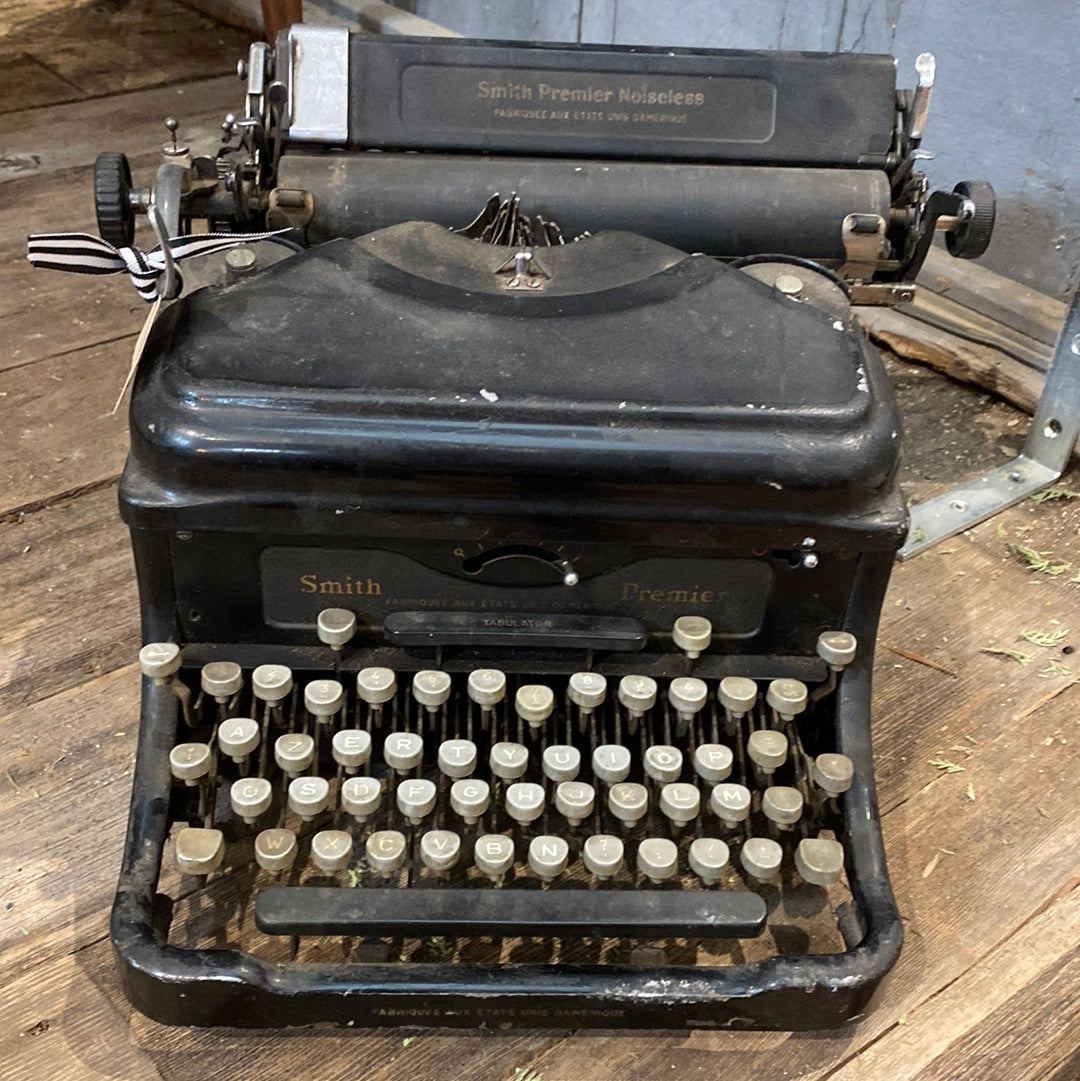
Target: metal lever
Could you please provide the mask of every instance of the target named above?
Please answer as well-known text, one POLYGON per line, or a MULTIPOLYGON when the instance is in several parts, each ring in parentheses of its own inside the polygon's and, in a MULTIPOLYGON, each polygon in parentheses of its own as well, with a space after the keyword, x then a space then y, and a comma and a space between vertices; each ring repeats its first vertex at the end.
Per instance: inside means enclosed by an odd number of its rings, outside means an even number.
POLYGON ((912 508, 908 540, 897 556, 902 562, 936 543, 981 523, 1057 480, 1067 468, 1080 433, 1080 291, 1079 287, 1073 297, 1023 450, 1014 460, 962 485, 912 508))
POLYGON ((163 300, 172 299, 176 293, 177 281, 177 271, 168 242, 168 236, 162 222, 158 209, 152 201, 147 208, 147 217, 156 237, 164 258, 164 269, 163 276, 158 285, 158 297, 163 300))

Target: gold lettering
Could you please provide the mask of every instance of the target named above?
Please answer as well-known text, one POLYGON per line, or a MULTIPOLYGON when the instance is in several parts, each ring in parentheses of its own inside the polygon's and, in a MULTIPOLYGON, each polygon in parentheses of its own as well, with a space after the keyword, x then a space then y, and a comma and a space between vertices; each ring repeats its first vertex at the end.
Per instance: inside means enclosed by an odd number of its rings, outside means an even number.
POLYGON ((319 582, 319 587, 318 592, 321 594, 342 594, 344 590, 341 582, 333 580, 325 580, 319 582))
POLYGON ((299 580, 301 591, 307 593, 313 593, 318 591, 317 580, 316 576, 312 574, 301 575, 299 580))

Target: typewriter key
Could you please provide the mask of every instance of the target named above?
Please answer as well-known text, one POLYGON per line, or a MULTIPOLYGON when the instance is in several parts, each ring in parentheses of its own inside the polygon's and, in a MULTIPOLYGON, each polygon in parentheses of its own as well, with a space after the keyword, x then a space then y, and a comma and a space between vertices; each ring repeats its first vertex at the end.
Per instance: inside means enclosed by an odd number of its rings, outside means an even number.
POLYGON ((314 739, 306 733, 286 733, 277 738, 274 745, 274 756, 277 766, 290 778, 296 777, 307 771, 311 765, 314 757, 314 739))
POLYGON ((649 677, 638 675, 627 675, 620 680, 618 695, 619 702, 625 707, 632 718, 640 718, 655 705, 658 691, 656 681, 649 677))
POLYGON ((694 750, 693 761, 695 773, 704 781, 715 784, 726 780, 730 774, 733 764, 733 754, 730 748, 721 744, 705 743, 700 745, 694 750))
POLYGON ((304 821, 310 821, 326 809, 329 799, 329 783, 325 778, 314 776, 293 778, 288 787, 288 807, 304 821))
POLYGON ((291 670, 287 666, 275 664, 266 664, 256 667, 252 673, 252 687, 255 698, 274 706, 289 696, 293 688, 293 678, 291 670))
POLYGON ((638 870, 653 882, 658 884, 671 878, 677 873, 678 849, 674 842, 666 838, 649 838, 639 843, 636 857, 638 870))
POLYGON ((719 683, 718 696, 721 704, 727 712, 731 720, 738 720, 752 710, 757 698, 758 691, 756 683, 752 680, 744 677, 729 676, 723 678, 719 683))
POLYGON ((437 796, 437 789, 433 782, 420 778, 412 778, 401 781, 396 790, 396 802, 399 812, 409 819, 411 825, 418 826, 434 809, 437 796))
POLYGON ((782 830, 790 830, 799 820, 803 811, 803 796, 798 789, 786 786, 769 786, 764 792, 761 803, 762 813, 782 830))
POLYGON ((855 659, 857 648, 857 641, 854 635, 843 631, 826 631, 818 636, 816 650, 819 656, 835 671, 840 671, 855 659))
POLYGON ((546 835, 533 838, 529 845, 528 860, 531 870, 546 883, 550 882, 565 870, 569 859, 569 846, 565 839, 557 836, 546 835))
POLYGON ((629 773, 631 765, 631 753, 625 746, 617 744, 605 744, 597 747, 594 751, 592 757, 592 768, 596 777, 609 784, 614 784, 625 780, 629 773))
POLYGON ((811 769, 811 777, 815 785, 828 796, 835 797, 848 791, 853 783, 854 771, 854 764, 848 756, 834 753, 826 753, 816 756, 811 769))
POLYGON ((260 777, 249 777, 235 781, 230 788, 230 801, 233 812, 245 822, 250 825, 270 808, 272 800, 272 787, 268 779, 260 777))
POLYGON ((415 674, 412 681, 412 692, 415 700, 430 713, 434 713, 448 701, 451 692, 452 682, 449 674, 441 671, 429 670, 422 670, 415 674))
POLYGON ((357 675, 357 693, 360 699, 372 707, 379 707, 395 697, 397 690, 395 673, 390 669, 382 667, 368 667, 360 670, 357 675))
POLYGON ((589 672, 576 672, 571 675, 568 682, 568 698, 585 713, 590 713, 603 704, 606 696, 607 683, 604 676, 589 672))
POLYGON ((186 785, 193 786, 203 777, 208 774, 211 760, 211 748, 206 743, 182 743, 173 747, 169 754, 170 770, 174 778, 184 781, 186 785))
POLYGON ((644 769, 647 776, 659 783, 668 783, 676 781, 680 776, 683 765, 683 756, 681 751, 674 746, 666 745, 654 745, 647 748, 644 755, 644 769))
POLYGON ((218 869, 222 865, 224 854, 224 837, 219 829, 184 827, 176 834, 176 861, 179 868, 184 874, 199 876, 207 875, 218 869))
POLYGON ((502 671, 490 669, 477 669, 469 674, 467 682, 467 691, 470 699, 484 710, 489 710, 504 700, 507 686, 506 676, 502 671))
POLYGON ((767 703, 783 720, 790 721, 797 715, 805 710, 807 703, 807 688, 801 681, 790 679, 778 679, 771 682, 768 687, 766 698, 767 703))
POLYGON ((200 679, 202 691, 215 699, 218 704, 225 704, 241 690, 243 684, 241 668, 238 664, 228 661, 206 663, 201 670, 200 679))
POLYGON ((524 825, 532 822, 539 818, 543 812, 545 803, 545 791, 540 785, 529 782, 517 782, 508 787, 505 799, 507 813, 517 822, 524 825))
POLYGON ((395 770, 400 774, 407 773, 420 765, 423 757, 423 740, 418 734, 406 732, 394 732, 385 738, 383 748, 384 758, 388 766, 395 770))
POLYGON ((327 873, 333 873, 345 869, 352 860, 353 840, 351 834, 342 830, 324 830, 314 833, 311 843, 311 858, 316 868, 327 873))
POLYGON ((401 869, 405 859, 407 847, 406 836, 395 830, 383 830, 372 833, 367 840, 365 848, 368 865, 377 873, 388 878, 401 869))
POLYGON ((707 686, 705 682, 695 677, 679 677, 671 681, 668 695, 670 704, 682 721, 692 721, 694 717, 705 705, 707 698, 707 686))
POLYGON ((437 757, 439 769, 445 776, 456 779, 464 778, 472 775, 477 765, 477 748, 474 742, 464 739, 450 739, 442 742, 438 748, 437 757))
POLYGON ((420 851, 421 859, 425 866, 439 874, 444 874, 457 865, 461 850, 461 837, 453 831, 439 829, 425 832, 420 839, 420 851))
POLYGON ((354 773, 370 761, 372 742, 369 731, 357 729, 341 729, 332 736, 332 757, 348 773, 354 773))
POLYGON ((336 651, 340 651, 355 635, 357 628, 357 620, 355 614, 345 609, 337 608, 329 608, 321 611, 317 618, 317 633, 319 640, 336 651))
POLYGON ((140 649, 138 657, 142 674, 158 685, 165 685, 182 665, 182 656, 180 647, 174 643, 168 642, 148 643, 140 649))
POLYGON ((257 747, 260 736, 260 726, 251 718, 232 718, 221 723, 218 727, 218 741, 221 752, 239 764, 257 747))
POLYGON ((740 861, 747 874, 757 881, 763 883, 769 883, 778 879, 783 853, 781 846, 775 841, 769 838, 751 837, 744 842, 740 854, 740 861))
POLYGON ((690 846, 688 856, 690 868, 707 885, 713 885, 718 882, 730 858, 729 846, 722 840, 717 838, 700 837, 695 839, 690 846))
POLYGON ((795 865, 798 872, 805 881, 813 885, 828 886, 837 883, 844 866, 844 854, 842 845, 835 840, 824 838, 804 838, 799 844, 795 854, 795 865))
POLYGON ((335 679, 318 679, 307 684, 304 690, 304 700, 307 711, 321 722, 329 721, 344 705, 345 695, 343 685, 335 679))
POLYGON ((748 818, 751 804, 751 793, 747 787, 738 783, 726 782, 715 786, 711 794, 710 805, 713 811, 728 828, 734 828, 748 818))
POLYGON ((382 798, 381 782, 372 776, 349 777, 341 786, 341 805, 344 812, 352 816, 361 824, 379 809, 382 798))
POLYGON ((643 785, 632 782, 622 782, 613 785, 609 791, 608 802, 609 809, 614 816, 627 827, 631 826, 644 816, 648 807, 648 791, 643 785))
POLYGON ((489 834, 477 839, 473 853, 475 865, 481 872, 495 883, 499 883, 513 867, 515 859, 515 845, 511 838, 500 834, 489 834))
POLYGON ((461 817, 466 825, 474 825, 490 806, 490 785, 485 781, 471 778, 456 781, 451 785, 450 800, 451 809, 461 817))
POLYGON ((551 715, 554 709, 554 694, 550 687, 542 685, 523 685, 517 691, 515 697, 515 710, 519 718, 534 728, 542 726, 551 715))
POLYGON ((572 780, 558 784, 555 794, 555 809, 566 818, 570 826, 577 827, 592 814, 595 808, 595 789, 588 783, 572 780))
POLYGON ((296 835, 289 829, 273 828, 260 832, 254 840, 254 853, 257 864, 265 870, 276 873, 287 870, 294 864, 298 850, 296 835))
POLYGON ((523 776, 528 766, 529 752, 523 745, 510 742, 499 742, 492 746, 489 758, 489 766, 493 774, 500 779, 511 781, 516 780, 523 776))
POLYGON ((613 835, 599 834, 588 837, 583 847, 583 861, 586 868, 601 881, 607 880, 617 874, 622 869, 624 858, 624 847, 621 839, 613 835))
POLYGON ((706 651, 711 643, 712 633, 712 624, 708 619, 700 616, 681 616, 676 619, 672 629, 672 639, 677 648, 683 651, 689 659, 693 660, 698 658, 702 652, 706 651))
POLYGON ((701 801, 700 792, 695 784, 683 782, 666 783, 661 790, 659 802, 661 812, 676 826, 682 826, 694 820, 699 814, 701 801))
POLYGON ((752 731, 747 743, 748 754, 753 763, 767 776, 783 765, 788 756, 788 740, 783 733, 767 729, 752 731))
POLYGON ((581 757, 580 751, 576 747, 569 745, 550 745, 544 749, 542 756, 542 767, 545 777, 556 782, 571 781, 576 778, 580 769, 581 757))

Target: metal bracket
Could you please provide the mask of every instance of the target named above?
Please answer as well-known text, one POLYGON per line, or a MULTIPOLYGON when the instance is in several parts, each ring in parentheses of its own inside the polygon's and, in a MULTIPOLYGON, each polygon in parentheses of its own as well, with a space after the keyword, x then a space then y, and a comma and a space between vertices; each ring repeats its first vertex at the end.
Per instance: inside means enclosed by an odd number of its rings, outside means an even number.
POLYGON ((848 214, 842 221, 842 241, 846 258, 839 272, 843 278, 856 280, 872 278, 884 253, 886 227, 884 219, 878 215, 866 214, 848 214))
POLYGON ((533 253, 526 250, 519 250, 496 269, 495 274, 499 276, 506 276, 503 285, 507 290, 521 290, 542 291, 550 275, 533 253))
POLYGON ((1023 450, 1014 460, 954 489, 913 507, 908 540, 897 556, 902 562, 938 542, 977 525, 1056 481, 1067 468, 1080 434, 1080 291, 1079 287, 1073 297, 1023 450))

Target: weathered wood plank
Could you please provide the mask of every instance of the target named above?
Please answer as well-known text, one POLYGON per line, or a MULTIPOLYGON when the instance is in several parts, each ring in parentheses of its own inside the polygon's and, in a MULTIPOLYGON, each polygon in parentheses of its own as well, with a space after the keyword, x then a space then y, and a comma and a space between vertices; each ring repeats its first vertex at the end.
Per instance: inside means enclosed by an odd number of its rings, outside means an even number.
POLYGON ((896 309, 908 318, 928 324, 978 344, 997 349, 1035 370, 1045 373, 1049 366, 1054 350, 1053 345, 1038 341, 970 308, 965 307, 948 297, 920 289, 913 302, 896 309))
MULTIPOLYGON (((127 1014, 104 996, 94 981, 104 968, 99 957, 90 971, 91 959, 81 954, 55 957, 8 981, 0 1001, 0 1056, 4 1062, 3 1077, 12 1081, 36 1081, 47 1078, 57 1081, 162 1081, 152 1054, 130 1036, 127 1014)), ((189 1073, 192 1078, 213 1075, 189 1073)), ((99 952, 108 953, 104 943, 99 952)))
POLYGON ((926 364, 958 381, 973 384, 991 391, 1029 413, 1033 411, 1041 393, 1043 378, 1038 372, 1003 352, 989 346, 977 344, 926 323, 914 320, 897 310, 885 308, 859 308, 858 318, 875 342, 884 346, 903 358, 926 364))
POLYGON ((828 1077, 830 1081, 874 1081, 887 1075, 891 1081, 963 1081, 1024 1081, 1050 1078, 1080 1045, 1080 890, 1075 888, 1030 921, 1013 937, 980 961, 968 974, 903 1017, 903 1021, 856 1058, 828 1077), (1017 1025, 1017 1017, 1025 1017, 1024 1025, 1017 1025))
POLYGON ((1062 300, 1039 292, 1021 283, 990 270, 977 262, 952 258, 938 246, 930 251, 918 280, 919 284, 1028 337, 1051 347, 1055 343, 1065 316, 1066 305, 1062 300))
MULTIPOLYGON (((152 89, 143 89, 56 107, 28 108, 7 113, 0 122, 3 156, 13 161, 6 165, 0 162, 0 183, 30 176, 38 179, 56 172, 91 164, 103 150, 121 151, 130 155, 155 151, 168 137, 161 120, 166 116, 176 116, 182 124, 177 134, 197 152, 213 150, 220 135, 219 125, 224 112, 240 108, 243 102, 243 86, 234 76, 204 78, 152 89)), ((75 191, 71 204, 92 208, 92 191, 75 191)))
POLYGON ((21 259, 0 266, 0 373, 9 369, 23 369, 22 379, 32 378, 25 369, 39 360, 73 354, 88 347, 105 345, 127 338, 132 345, 149 309, 125 278, 118 277, 88 276, 44 271, 32 267, 21 259))
POLYGON ((0 113, 55 103, 59 86, 68 85, 67 101, 225 74, 234 69, 237 59, 246 53, 248 36, 193 11, 162 0, 130 5, 97 0, 87 3, 24 10, 21 17, 8 15, 6 33, 0 44, 0 71, 8 65, 4 62, 24 56, 48 71, 54 79, 39 98, 33 95, 34 86, 8 82, 14 76, 6 75, 0 83, 0 113))
POLYGON ((130 366, 132 340, 126 339, 105 346, 92 347, 39 362, 27 368, 0 372, 0 401, 4 402, 0 422, 0 517, 18 508, 34 508, 62 494, 101 484, 119 475, 128 443, 126 409, 111 413, 130 366))
MULTIPOLYGON (((14 49, 8 50, 0 47, 0 117, 12 101, 45 105, 69 101, 80 93, 79 89, 36 59, 14 49)), ((5 144, 0 144, 0 177, 27 164, 13 155, 5 144)), ((0 121, 0 134, 5 130, 0 121)))
POLYGON ((0 596, 5 597, 5 618, 0 631, 0 715, 13 713, 29 704, 84 683, 130 662, 138 645, 138 607, 127 531, 117 513, 115 485, 27 516, 22 522, 10 523, 0 532, 0 596))

